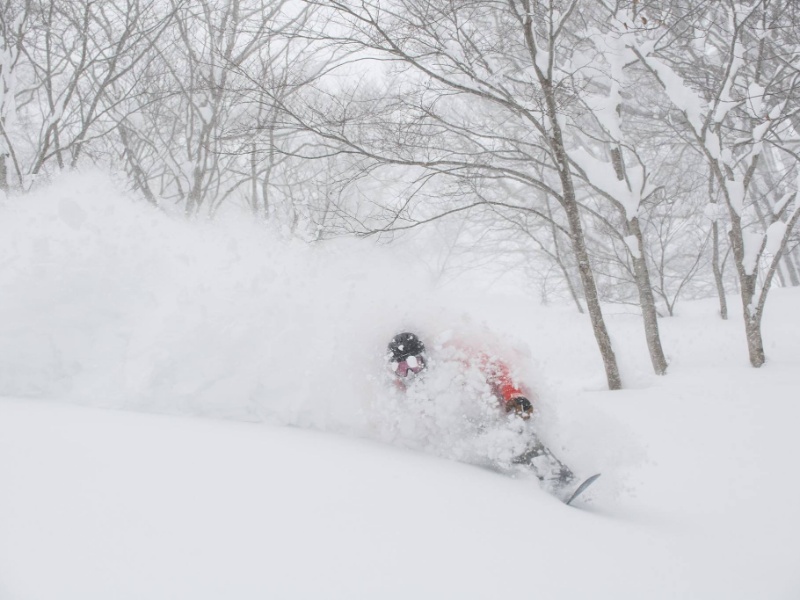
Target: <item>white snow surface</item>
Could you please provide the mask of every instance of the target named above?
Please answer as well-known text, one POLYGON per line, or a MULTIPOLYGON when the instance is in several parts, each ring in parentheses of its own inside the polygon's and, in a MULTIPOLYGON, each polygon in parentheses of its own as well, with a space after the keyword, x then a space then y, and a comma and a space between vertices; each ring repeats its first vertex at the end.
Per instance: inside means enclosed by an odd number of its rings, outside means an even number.
MULTIPOLYGON (((678 316, 660 321, 671 369, 665 378, 651 375, 640 318, 625 307, 606 311, 626 389, 609 393, 587 319, 572 308, 540 307, 522 294, 481 286, 481 273, 437 289, 412 258, 423 249, 412 240, 389 246, 343 240, 309 247, 283 240, 270 230, 233 217, 210 223, 190 222, 128 199, 98 173, 68 175, 30 196, 2 200, 0 217, 0 599, 425 598, 791 599, 800 595, 800 483, 797 478, 800 348, 799 290, 773 290, 763 319, 767 365, 749 368, 740 314, 721 322, 713 300, 678 304, 678 316), (407 328, 426 336, 442 373, 449 371, 443 348, 459 335, 515 360, 514 369, 538 395, 540 434, 580 474, 604 473, 576 508, 565 506, 528 477, 513 478, 456 460, 453 415, 481 398, 445 389, 446 376, 431 377, 411 405, 434 407, 415 415, 387 385, 382 351, 391 335, 407 328)), ((514 428, 496 428, 496 445, 514 428)))

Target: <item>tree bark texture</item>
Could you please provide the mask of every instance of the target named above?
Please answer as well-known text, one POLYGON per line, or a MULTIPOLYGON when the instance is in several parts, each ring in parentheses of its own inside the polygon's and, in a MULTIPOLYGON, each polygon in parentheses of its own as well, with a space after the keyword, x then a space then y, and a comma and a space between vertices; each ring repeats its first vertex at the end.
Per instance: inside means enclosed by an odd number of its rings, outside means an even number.
MULTIPOLYGON (((634 276, 640 302, 647 346, 654 371, 656 375, 665 375, 668 366, 661 342, 654 296, 647 264, 644 241, 638 217, 628 219, 626 214, 626 234, 634 237, 637 245, 636 252, 629 248, 634 270, 634 276)), ((625 167, 621 148, 618 146, 611 149, 612 164, 618 180, 625 181, 625 167)))
POLYGON ((622 382, 616 358, 601 308, 595 280, 586 245, 571 169, 557 116, 557 108, 554 91, 549 81, 545 80, 542 83, 552 135, 550 142, 559 174, 563 194, 562 201, 568 221, 573 249, 575 253, 588 310, 594 333, 604 365, 609 390, 622 389, 622 382))
POLYGON ((741 219, 737 214, 731 211, 732 224, 730 234, 734 257, 739 276, 740 286, 740 292, 742 303, 746 337, 750 362, 753 367, 759 368, 764 364, 765 358, 761 330, 761 312, 754 304, 757 286, 757 272, 748 273, 745 268, 745 252, 741 219))
POLYGON ((655 300, 647 266, 643 236, 639 224, 638 217, 634 217, 628 221, 627 226, 631 235, 635 237, 639 253, 631 255, 634 268, 634 275, 638 291, 644 324, 645 336, 652 365, 656 375, 665 375, 668 364, 664 354, 661 342, 655 300))
POLYGON ((718 223, 716 219, 712 225, 712 268, 720 306, 720 316, 722 320, 728 320, 728 311, 725 290, 720 261, 719 242, 719 228, 718 223))

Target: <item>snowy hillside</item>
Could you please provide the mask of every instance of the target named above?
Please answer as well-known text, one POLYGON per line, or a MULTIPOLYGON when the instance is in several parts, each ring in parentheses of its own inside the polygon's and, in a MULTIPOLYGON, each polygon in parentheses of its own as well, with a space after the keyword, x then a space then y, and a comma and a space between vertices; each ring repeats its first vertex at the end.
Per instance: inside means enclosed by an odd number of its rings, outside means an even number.
POLYGON ((799 455, 797 386, 800 369, 799 290, 772 290, 763 325, 768 363, 759 371, 749 367, 738 308, 727 323, 717 319, 713 301, 678 304, 677 317, 660 321, 671 372, 661 379, 652 375, 637 314, 611 307, 610 326, 627 389, 609 393, 587 318, 570 307, 539 307, 522 293, 480 285, 481 273, 438 289, 413 259, 420 241, 383 247, 371 241, 343 241, 310 247, 281 240, 280 234, 233 218, 212 223, 189 223, 123 198, 105 178, 90 174, 68 176, 30 197, 6 199, 0 207, 0 600, 222 598, 663 598, 790 599, 800 595, 799 481, 791 479, 799 455), (580 507, 566 507, 527 478, 513 479, 453 460, 452 442, 441 429, 425 438, 387 433, 383 350, 392 333, 413 328, 434 338, 461 331, 488 332, 526 357, 518 368, 540 397, 542 436, 580 473, 604 472, 580 507))

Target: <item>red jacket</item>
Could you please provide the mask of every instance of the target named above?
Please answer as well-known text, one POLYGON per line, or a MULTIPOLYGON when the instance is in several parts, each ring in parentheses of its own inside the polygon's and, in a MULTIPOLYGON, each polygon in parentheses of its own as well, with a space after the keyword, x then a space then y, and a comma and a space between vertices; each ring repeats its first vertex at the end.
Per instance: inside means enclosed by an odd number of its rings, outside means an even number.
MULTIPOLYGON (((516 399, 525 398, 532 402, 533 398, 529 390, 523 386, 516 383, 513 378, 509 366, 501 360, 482 351, 475 351, 464 344, 451 342, 451 346, 457 349, 459 359, 467 366, 476 366, 485 377, 499 403, 506 412, 519 411, 516 399)), ((396 377, 397 386, 405 390, 405 382, 402 378, 396 377)), ((531 413, 527 412, 523 418, 527 418, 531 413)))
POLYGON ((501 403, 506 412, 514 411, 516 406, 515 400, 522 397, 530 399, 530 393, 524 390, 522 386, 517 384, 512 377, 510 369, 506 363, 497 358, 489 356, 482 352, 476 355, 474 363, 485 377, 492 390, 494 395, 501 403))

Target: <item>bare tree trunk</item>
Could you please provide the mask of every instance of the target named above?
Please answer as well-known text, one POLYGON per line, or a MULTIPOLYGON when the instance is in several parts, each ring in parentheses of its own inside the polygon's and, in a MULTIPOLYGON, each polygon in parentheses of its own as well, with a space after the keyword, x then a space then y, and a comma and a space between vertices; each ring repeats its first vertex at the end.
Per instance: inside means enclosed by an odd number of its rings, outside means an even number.
MULTIPOLYGON (((628 219, 626 214, 626 234, 635 238, 636 248, 629 248, 634 270, 634 277, 637 287, 644 326, 646 341, 652 365, 656 375, 665 375, 668 365, 663 351, 658 324, 658 318, 652 286, 646 260, 645 245, 638 217, 628 219)), ((612 163, 618 180, 625 181, 625 167, 620 146, 611 150, 612 163)))
POLYGON ((762 337, 761 328, 761 313, 753 310, 751 303, 755 294, 755 276, 748 276, 747 281, 742 280, 742 296, 744 307, 744 318, 749 358, 751 365, 757 368, 761 367, 765 361, 765 354, 762 337), (750 298, 750 303, 745 304, 745 298, 750 298))
MULTIPOLYGON (((604 364, 609 390, 617 390, 623 388, 616 358, 606 326, 598 296, 596 285, 587 250, 574 191, 565 189, 564 202, 568 222, 570 227, 572 244, 577 260, 587 306, 594 333, 604 364)), ((565 178, 562 173, 562 180, 569 179, 569 175, 565 178)))
MULTIPOLYGON (((764 159, 769 168, 765 171, 763 184, 766 189, 763 191, 762 196, 766 205, 763 209, 760 202, 754 202, 753 205, 760 222, 765 232, 771 224, 765 213, 765 208, 770 216, 775 208, 774 204, 771 200, 770 190, 778 189, 779 185, 775 180, 773 173, 779 171, 774 159, 770 154, 765 154, 764 159)), ((800 283, 794 257, 791 252, 787 251, 782 255, 776 274, 782 287, 793 286, 798 286, 800 283)))
POLYGON ((713 190, 714 180, 713 174, 709 174, 709 203, 713 205, 714 211, 712 225, 712 268, 719 301, 720 307, 720 316, 722 320, 728 320, 728 312, 726 296, 720 260, 720 247, 719 228, 717 214, 717 210, 718 204, 713 190))
POLYGON ((268 127, 268 151, 266 163, 266 167, 263 174, 262 183, 263 217, 265 221, 270 219, 272 177, 275 164, 276 149, 275 142, 275 131, 276 127, 277 111, 273 111, 268 127))
POLYGON ((604 319, 586 244, 570 166, 557 116, 558 114, 554 91, 549 81, 545 80, 542 87, 544 92, 552 134, 550 142, 554 153, 563 192, 563 204, 570 230, 573 249, 575 253, 588 310, 594 333, 604 365, 609 390, 617 390, 623 388, 616 358, 604 319))
POLYGON ((254 216, 257 216, 259 207, 258 198, 258 180, 257 165, 258 165, 256 144, 254 142, 251 147, 250 156, 250 162, 251 196, 250 203, 252 212, 254 216))
POLYGON ((795 259, 793 254, 787 252, 783 257, 783 264, 787 272, 790 284, 792 287, 800 286, 800 278, 798 275, 798 270, 795 264, 795 259))
MULTIPOLYGON (((765 216, 764 211, 762 208, 760 203, 756 202, 753 205, 755 212, 764 231, 768 231, 767 230, 770 224, 765 216)), ((781 287, 786 287, 787 284, 784 278, 784 274, 783 270, 779 264, 775 274, 778 278, 779 283, 781 287)))
POLYGON ((199 213, 202 202, 202 189, 203 173, 200 167, 197 165, 193 168, 192 185, 187 197, 187 201, 185 209, 185 214, 187 217, 191 217, 199 213))
POLYGON ((131 177, 135 186, 144 196, 148 202, 156 206, 159 205, 149 186, 147 176, 137 158, 129 138, 128 131, 125 125, 120 122, 118 130, 123 147, 123 151, 127 164, 128 162, 131 177))
POLYGON ((750 316, 746 308, 745 313, 745 326, 747 341, 749 357, 752 366, 757 368, 763 365, 765 361, 765 353, 763 345, 761 329, 761 321, 760 314, 750 316))
POLYGON ((752 366, 758 368, 764 364, 765 358, 761 330, 761 313, 754 304, 757 282, 757 274, 754 268, 754 273, 747 273, 744 267, 745 259, 745 252, 741 221, 741 217, 733 213, 730 235, 736 265, 739 272, 740 290, 749 357, 752 366))
POLYGON ((647 266, 643 236, 639 224, 638 217, 634 217, 627 222, 627 228, 631 235, 635 237, 637 245, 637 252, 631 252, 635 279, 638 291, 644 326, 646 340, 653 368, 656 375, 665 375, 668 366, 661 343, 656 306, 649 274, 647 266))
POLYGON ((7 173, 6 154, 4 153, 0 153, 0 188, 3 192, 7 192, 9 189, 7 173))
POLYGON ((720 307, 720 316, 722 320, 728 320, 728 313, 726 296, 720 261, 719 242, 719 229, 717 219, 712 223, 712 266, 720 307))

